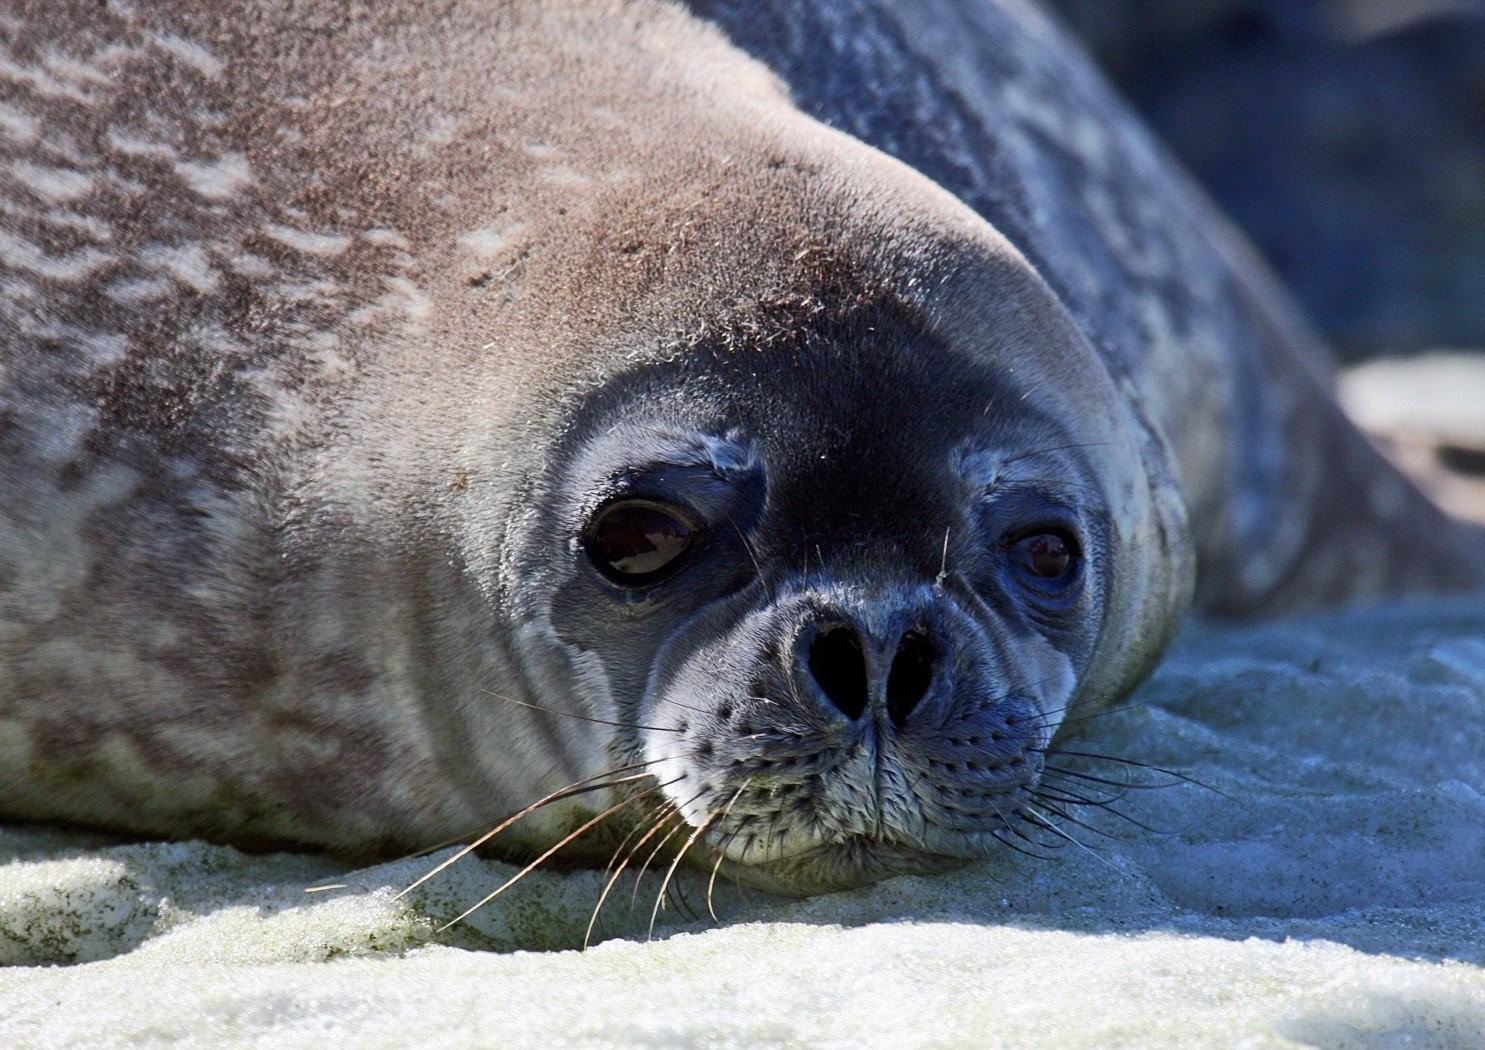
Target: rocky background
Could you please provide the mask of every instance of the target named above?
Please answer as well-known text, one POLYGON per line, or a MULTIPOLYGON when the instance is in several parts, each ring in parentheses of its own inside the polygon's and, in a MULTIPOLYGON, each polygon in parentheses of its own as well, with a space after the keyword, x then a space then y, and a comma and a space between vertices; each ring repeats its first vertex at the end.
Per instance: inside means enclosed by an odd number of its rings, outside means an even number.
POLYGON ((1485 0, 1044 0, 1087 45, 1120 90, 1263 251, 1345 359, 1444 347, 1485 347, 1485 0))

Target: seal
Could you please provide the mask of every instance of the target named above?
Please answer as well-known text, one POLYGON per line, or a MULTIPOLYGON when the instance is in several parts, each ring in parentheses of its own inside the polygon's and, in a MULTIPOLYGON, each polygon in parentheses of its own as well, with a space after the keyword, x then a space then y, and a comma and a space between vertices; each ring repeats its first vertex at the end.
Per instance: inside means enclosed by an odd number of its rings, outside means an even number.
POLYGON ((633 0, 282 5, 20 0, 0 20, 0 764, 6 817, 374 856, 503 829, 494 845, 515 856, 589 859, 611 816, 641 813, 636 842, 680 845, 763 886, 806 893, 989 855, 1088 801, 1051 761, 1059 726, 1126 693, 1151 667, 1189 606, 1235 614, 1481 580, 1478 547, 1381 460, 1335 408, 1322 350, 1254 260, 1054 28, 1021 3, 788 0, 679 6, 633 0))

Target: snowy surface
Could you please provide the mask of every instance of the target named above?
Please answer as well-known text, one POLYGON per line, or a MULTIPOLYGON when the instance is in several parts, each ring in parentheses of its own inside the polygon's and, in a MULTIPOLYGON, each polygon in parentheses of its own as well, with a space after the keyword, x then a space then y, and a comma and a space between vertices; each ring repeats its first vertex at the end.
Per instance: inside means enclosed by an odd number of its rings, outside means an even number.
POLYGON ((1338 391, 1347 415, 1370 432, 1388 433, 1399 431, 1426 432, 1442 440, 1475 448, 1485 437, 1485 351, 1456 351, 1425 354, 1410 358, 1379 359, 1352 368, 1341 374, 1338 391))
POLYGON ((1342 372, 1337 388, 1344 410, 1362 429, 1371 435, 1383 453, 1408 475, 1440 506, 1456 517, 1485 524, 1485 350, 1430 353, 1411 358, 1378 359, 1342 372))
MULTIPOLYGON (((795 903, 718 891, 723 926, 663 919, 649 943, 646 893, 628 917, 629 887, 613 900, 609 939, 590 951, 554 950, 580 942, 600 883, 595 873, 534 876, 456 932, 433 932, 512 869, 467 859, 401 902, 393 894, 431 866, 428 857, 356 872, 310 856, 252 857, 204 844, 116 844, 30 829, 0 829, 0 961, 18 965, 0 972, 0 1046, 234 1044, 277 1046, 747 1044, 996 1045, 1480 1046, 1485 1026, 1485 596, 1221 631, 1194 629, 1126 709, 1084 723, 1082 747, 1184 770, 1222 793, 1190 785, 1132 792, 1126 811, 1164 830, 1156 835, 1105 817, 1096 823, 1124 837, 1097 854, 1068 847, 1054 863, 1014 855, 943 877, 899 879, 860 891, 795 903)), ((686 892, 698 909, 705 890, 692 880, 686 892)))

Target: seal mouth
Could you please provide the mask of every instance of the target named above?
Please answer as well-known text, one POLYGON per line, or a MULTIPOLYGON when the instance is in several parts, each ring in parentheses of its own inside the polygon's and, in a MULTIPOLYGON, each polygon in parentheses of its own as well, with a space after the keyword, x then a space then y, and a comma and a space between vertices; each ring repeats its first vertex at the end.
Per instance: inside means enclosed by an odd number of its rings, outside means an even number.
MULTIPOLYGON (((986 859, 1007 847, 1010 837, 1021 834, 1005 810, 1019 814, 1026 803, 1038 798, 1034 780, 997 791, 997 802, 956 822, 951 813, 928 812, 920 805, 915 820, 882 820, 880 812, 869 820, 852 820, 853 827, 822 828, 819 818, 804 820, 784 809, 749 809, 741 816, 729 811, 686 820, 693 828, 699 823, 707 845, 705 861, 698 850, 697 861, 742 884, 778 895, 798 897, 855 888, 900 875, 935 875, 986 859)), ((741 790, 732 799, 745 797, 741 790)))

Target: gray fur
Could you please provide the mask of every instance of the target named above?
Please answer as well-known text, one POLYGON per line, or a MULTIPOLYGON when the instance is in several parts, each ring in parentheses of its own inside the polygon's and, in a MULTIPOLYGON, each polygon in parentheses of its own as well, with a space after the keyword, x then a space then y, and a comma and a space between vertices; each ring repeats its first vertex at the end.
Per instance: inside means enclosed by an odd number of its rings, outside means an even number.
MULTIPOLYGON (((673 718, 658 681, 708 681, 700 656, 724 666, 770 631, 800 630, 812 602, 899 603, 942 625, 976 686, 1016 694, 983 718, 1037 715, 1117 697, 1157 658, 1196 586, 1207 608, 1244 611, 1477 580, 1449 524, 1376 458, 1334 409, 1314 342, 1252 260, 1053 29, 1015 0, 974 6, 806 2, 707 8, 758 62, 681 8, 652 3, 358 3, 24 2, 0 15, 0 792, 4 816, 376 854, 467 835, 565 782, 636 757, 697 777, 701 744, 736 749, 744 735, 724 719, 678 731, 685 748, 505 704, 492 694, 638 724, 673 718), (738 487, 756 473, 781 492, 815 450, 843 457, 821 487, 877 462, 909 492, 920 469, 939 471, 925 507, 821 497, 826 508, 902 527, 857 545, 867 559, 801 567, 781 546, 758 582, 710 609, 714 633, 663 664, 664 643, 596 630, 617 615, 577 588, 571 536, 617 462, 678 456, 738 487), (979 557, 950 493, 954 476, 1041 485, 1060 478, 1105 529, 1085 610, 1063 648, 999 620, 961 583, 931 589, 945 532, 956 572, 979 557), (860 402, 819 408, 844 382, 831 368, 858 374, 860 402), (866 433, 860 409, 879 401, 892 426, 866 433), (862 319, 902 324, 895 347, 862 319), (1035 460, 1052 429, 1071 450, 1035 460)), ((774 821, 759 856, 785 863, 790 844, 892 840, 890 867, 988 848, 980 831, 929 834, 934 799, 878 784, 842 758, 807 830, 766 797, 767 773, 738 812, 774 821)), ((906 752, 825 726, 795 758, 850 747, 933 788, 965 786, 928 763, 976 690, 964 689, 906 752)), ((813 873, 782 865, 776 878, 794 888, 848 881, 872 865, 834 853, 813 873)), ((1038 735, 1027 729, 986 765, 1023 760, 1010 791, 1034 782, 1038 735)), ((512 849, 548 843, 572 815, 554 806, 513 833, 512 849)), ((666 790, 698 822, 741 783, 720 774, 700 801, 666 790)))

